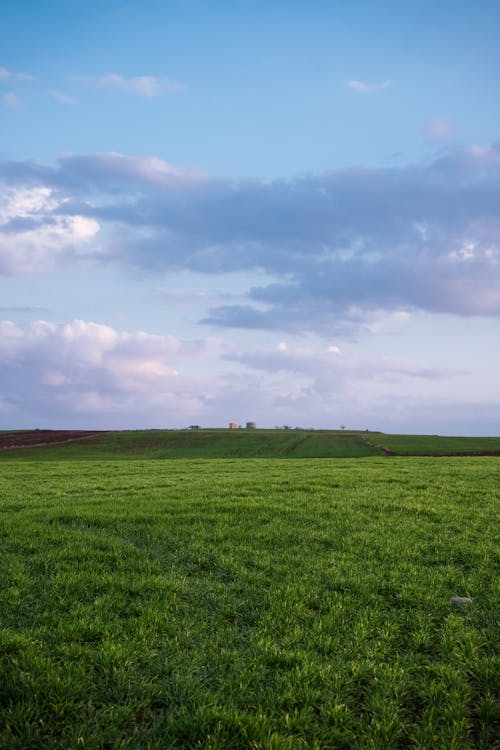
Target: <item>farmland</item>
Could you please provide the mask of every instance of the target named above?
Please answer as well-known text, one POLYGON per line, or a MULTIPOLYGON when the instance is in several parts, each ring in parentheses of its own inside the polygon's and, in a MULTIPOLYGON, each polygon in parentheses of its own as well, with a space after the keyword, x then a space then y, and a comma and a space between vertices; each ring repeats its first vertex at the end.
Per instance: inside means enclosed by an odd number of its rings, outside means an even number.
POLYGON ((446 455, 489 454, 500 455, 500 437, 457 437, 414 435, 390 435, 379 432, 319 430, 248 430, 204 429, 200 430, 159 430, 115 431, 96 433, 80 431, 49 431, 35 430, 23 433, 0 433, 0 458, 31 460, 117 460, 225 458, 352 458, 389 455, 446 455), (16 445, 22 445, 22 450, 11 450, 16 445))
POLYGON ((0 494, 3 586, 0 595, 0 748, 318 748, 492 748, 495 742, 496 640, 498 551, 495 521, 500 490, 500 458, 391 458, 375 454, 353 459, 297 458, 180 458, 174 461, 143 460, 144 453, 159 459, 165 445, 119 452, 134 433, 108 434, 65 445, 3 452, 0 463, 0 494), (455 609, 449 602, 452 596, 470 596, 472 603, 455 609), (91 447, 107 440, 107 452, 90 461, 91 447))

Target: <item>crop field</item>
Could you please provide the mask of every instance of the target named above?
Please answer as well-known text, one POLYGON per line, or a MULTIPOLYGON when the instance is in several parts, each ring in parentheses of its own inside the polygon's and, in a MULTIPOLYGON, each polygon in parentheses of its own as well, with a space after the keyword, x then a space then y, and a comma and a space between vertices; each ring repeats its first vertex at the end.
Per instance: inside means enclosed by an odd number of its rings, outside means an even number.
POLYGON ((0 433, 0 459, 47 460, 117 460, 225 458, 354 458, 392 454, 410 455, 483 454, 500 454, 500 437, 479 438, 414 435, 388 435, 381 432, 320 430, 253 430, 204 429, 200 430, 147 430, 92 433, 69 431, 45 431, 35 430, 23 433, 0 433), (11 450, 16 443, 24 447, 11 450))
POLYGON ((70 748, 317 748, 484 748, 495 747, 495 698, 499 663, 495 655, 498 608, 498 538, 495 518, 500 491, 500 458, 467 458, 253 459, 150 461, 10 461, 6 451, 0 464, 1 556, 0 631, 0 745, 1 749, 70 748), (452 596, 471 597, 471 604, 453 608, 452 596))
POLYGON ((375 441, 399 455, 418 455, 477 454, 493 454, 500 455, 500 437, 461 437, 414 435, 387 435, 380 433, 375 441))
MULTIPOLYGON (((326 431, 248 430, 209 429, 205 430, 163 430, 110 432, 61 445, 48 445, 42 448, 25 448, 16 452, 19 457, 45 461, 48 457, 60 459, 80 459, 100 460, 104 458, 117 460, 140 459, 258 457, 269 458, 292 457, 300 458, 319 457, 357 457, 381 454, 379 450, 367 444, 364 436, 358 433, 326 431)), ((9 457, 14 458, 13 452, 9 451, 9 457)))

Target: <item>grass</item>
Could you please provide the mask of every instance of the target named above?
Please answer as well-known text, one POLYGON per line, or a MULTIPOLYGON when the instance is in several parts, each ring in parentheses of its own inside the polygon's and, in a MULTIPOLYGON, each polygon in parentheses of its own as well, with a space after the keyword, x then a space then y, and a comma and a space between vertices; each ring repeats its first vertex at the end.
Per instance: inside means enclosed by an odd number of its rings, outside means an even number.
MULTIPOLYGON (((106 433, 63 445, 21 449, 7 452, 9 460, 16 457, 33 460, 61 459, 94 460, 111 459, 115 460, 189 458, 261 458, 360 457, 380 454, 380 450, 366 444, 364 433, 325 431, 265 430, 206 430, 156 430, 113 432, 106 433)), ((0 457, 8 457, 5 450, 0 457)))
POLYGON ((204 429, 200 430, 154 430, 109 432, 60 445, 51 445, 5 451, 0 451, 0 460, 104 460, 251 458, 352 458, 384 455, 383 447, 399 454, 419 455, 477 452, 497 452, 500 456, 500 438, 472 438, 433 436, 391 435, 371 432, 312 430, 250 430, 204 429))
POLYGON ((495 521, 500 487, 500 458, 297 460, 59 461, 12 461, 4 458, 0 466, 0 526, 2 578, 0 601, 0 747, 10 750, 45 748, 268 748, 276 750, 303 748, 429 748, 446 750, 495 747, 496 639, 498 552, 495 521), (456 610, 449 603, 453 595, 471 596, 472 604, 456 610))
POLYGON ((500 437, 454 437, 434 435, 392 435, 380 434, 372 441, 378 445, 382 444, 399 455, 417 455, 477 453, 496 453, 500 455, 500 437))

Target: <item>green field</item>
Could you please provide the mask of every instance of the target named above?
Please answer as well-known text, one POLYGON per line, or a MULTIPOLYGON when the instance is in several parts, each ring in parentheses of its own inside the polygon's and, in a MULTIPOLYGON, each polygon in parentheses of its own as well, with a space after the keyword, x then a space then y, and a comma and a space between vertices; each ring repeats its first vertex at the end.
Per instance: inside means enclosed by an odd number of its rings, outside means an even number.
POLYGON ((200 430, 164 430, 116 431, 104 433, 66 444, 0 451, 0 459, 11 460, 18 458, 25 460, 101 460, 217 458, 354 458, 385 455, 387 450, 399 454, 420 455, 456 453, 500 453, 500 438, 476 438, 410 435, 390 435, 378 432, 368 432, 321 430, 248 430, 204 429, 200 430))
POLYGON ((37 460, 44 460, 48 458, 88 460, 104 459, 229 458, 244 458, 257 457, 270 458, 293 457, 297 458, 362 456, 377 455, 380 451, 366 444, 364 434, 332 431, 250 430, 162 430, 110 432, 63 445, 21 449, 8 452, 10 459, 15 456, 37 460))
POLYGON ((431 436, 423 435, 389 435, 380 433, 373 442, 383 445, 399 455, 432 455, 490 453, 500 455, 500 437, 452 437, 435 435, 431 436))
POLYGON ((84 460, 95 438, 65 446, 4 453, 0 466, 0 538, 1 542, 0 643, 0 747, 10 750, 45 748, 274 748, 372 748, 489 749, 495 747, 495 695, 497 687, 498 547, 496 516, 500 491, 500 458, 451 458, 270 459, 154 460, 122 460, 84 460), (450 596, 471 596, 467 606, 453 609, 450 596), (47 451, 45 461, 26 460, 36 451, 47 451), (48 460, 55 450, 65 461, 48 460), (81 448, 79 461, 68 459, 81 448))

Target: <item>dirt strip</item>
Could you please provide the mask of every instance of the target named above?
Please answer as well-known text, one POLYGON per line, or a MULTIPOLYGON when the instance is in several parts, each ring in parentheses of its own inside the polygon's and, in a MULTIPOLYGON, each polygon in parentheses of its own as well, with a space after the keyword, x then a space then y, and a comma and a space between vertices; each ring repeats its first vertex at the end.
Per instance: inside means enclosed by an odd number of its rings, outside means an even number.
POLYGON ((35 430, 12 432, 0 434, 0 450, 8 450, 31 447, 36 447, 61 444, 81 440, 93 436, 102 434, 106 431, 66 430, 41 430, 35 430))

